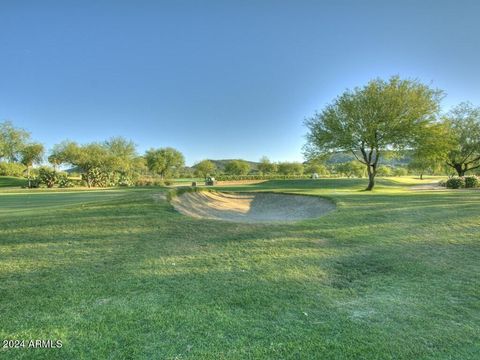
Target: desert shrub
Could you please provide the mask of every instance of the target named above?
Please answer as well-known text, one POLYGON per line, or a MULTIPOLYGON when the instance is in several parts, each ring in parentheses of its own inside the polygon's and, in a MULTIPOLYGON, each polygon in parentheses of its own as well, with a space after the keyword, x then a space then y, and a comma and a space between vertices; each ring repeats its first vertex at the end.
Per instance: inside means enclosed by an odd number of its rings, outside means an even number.
POLYGON ((115 185, 119 186, 123 186, 126 187, 131 186, 135 183, 134 182, 129 176, 125 174, 121 174, 117 180, 115 185))
POLYGON ((105 187, 109 185, 110 184, 109 180, 108 175, 100 169, 96 167, 88 169, 85 173, 82 174, 82 180, 84 180, 88 187, 105 187))
POLYGON ((20 177, 23 175, 26 168, 24 165, 17 163, 0 162, 0 176, 9 176, 20 177))
POLYGON ((137 179, 136 179, 134 183, 134 186, 163 186, 166 184, 165 183, 162 179, 158 178, 150 177, 141 177, 137 179))
POLYGON ((450 177, 446 182, 446 187, 451 189, 455 189, 464 188, 465 186, 465 182, 464 178, 460 177, 450 177))
POLYGON ((58 186, 61 188, 66 188, 75 186, 74 181, 69 178, 67 173, 59 173, 58 176, 58 186))
POLYGON ((58 179, 58 173, 54 170, 49 168, 43 167, 38 169, 38 175, 36 179, 37 179, 40 184, 44 184, 45 185, 49 188, 51 188, 57 183, 58 179))
POLYGON ((465 188, 474 188, 479 186, 479 179, 474 175, 470 175, 472 176, 465 176, 464 178, 465 188))

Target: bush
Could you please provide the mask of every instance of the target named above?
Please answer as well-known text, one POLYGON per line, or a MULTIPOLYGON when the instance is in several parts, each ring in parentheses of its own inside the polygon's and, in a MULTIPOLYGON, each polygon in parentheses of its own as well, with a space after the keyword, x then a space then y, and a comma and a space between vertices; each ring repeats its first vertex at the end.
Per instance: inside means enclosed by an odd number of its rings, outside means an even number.
POLYGON ((451 189, 455 189, 464 188, 465 186, 465 182, 464 178, 458 177, 450 177, 446 182, 446 187, 451 189))
POLYGON ((58 179, 58 174, 55 170, 48 168, 43 167, 38 170, 38 175, 37 179, 40 184, 44 184, 49 188, 51 188, 57 183, 58 179))
POLYGON ((446 187, 446 180, 442 180, 444 179, 440 180, 438 183, 438 186, 446 187))
POLYGON ((165 184, 163 180, 157 178, 149 177, 141 177, 135 181, 134 185, 137 186, 164 186, 165 184))
POLYGON ((24 165, 17 163, 0 162, 0 176, 10 176, 19 177, 23 176, 24 173, 26 168, 24 165))
POLYGON ((169 180, 165 180, 164 183, 164 185, 169 186, 173 185, 173 181, 169 180))
POLYGON ((479 180, 476 176, 472 175, 470 176, 465 176, 464 178, 465 188, 474 188, 479 186, 479 180))
POLYGON ((82 175, 82 180, 86 183, 88 187, 105 187, 109 185, 109 183, 108 174, 107 174, 100 169, 95 167, 89 169, 84 173, 82 175))
POLYGON ((25 187, 30 188, 39 188, 40 186, 40 182, 38 178, 30 178, 26 186, 22 186, 23 189, 25 187))
POLYGON ((58 186, 61 188, 65 188, 72 187, 74 186, 74 182, 70 179, 69 180, 68 174, 64 173, 59 173, 58 176, 58 186))

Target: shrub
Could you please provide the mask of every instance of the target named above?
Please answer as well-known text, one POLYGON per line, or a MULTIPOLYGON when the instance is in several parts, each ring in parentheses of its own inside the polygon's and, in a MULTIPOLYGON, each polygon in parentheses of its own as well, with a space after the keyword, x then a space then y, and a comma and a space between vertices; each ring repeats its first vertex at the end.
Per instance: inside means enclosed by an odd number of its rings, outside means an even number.
POLYGON ((65 188, 72 187, 74 186, 74 182, 70 179, 69 180, 68 174, 64 173, 59 173, 58 176, 58 186, 61 188, 65 188))
POLYGON ((105 187, 109 185, 108 176, 105 172, 98 168, 94 167, 89 169, 84 173, 82 175, 82 180, 85 181, 88 187, 105 187))
POLYGON ((446 182, 446 187, 451 189, 455 189, 464 188, 465 186, 465 182, 464 178, 458 177, 450 177, 446 182))
POLYGON ((164 183, 164 185, 169 186, 173 185, 173 181, 169 180, 165 180, 164 183))
POLYGON ((464 178, 465 188, 474 188, 479 186, 479 179, 474 175, 470 175, 472 176, 465 176, 464 178))
POLYGON ((44 184, 49 188, 51 188, 57 183, 58 179, 58 174, 55 170, 48 168, 43 167, 38 170, 38 175, 37 179, 40 184, 44 184))
POLYGON ((134 182, 134 186, 163 186, 165 185, 164 181, 158 178, 148 177, 140 177, 134 182))
POLYGON ((23 175, 26 168, 24 165, 17 163, 0 162, 0 176, 9 176, 20 177, 23 175))
POLYGON ((444 179, 440 180, 438 183, 438 186, 446 187, 446 180, 442 180, 444 179))

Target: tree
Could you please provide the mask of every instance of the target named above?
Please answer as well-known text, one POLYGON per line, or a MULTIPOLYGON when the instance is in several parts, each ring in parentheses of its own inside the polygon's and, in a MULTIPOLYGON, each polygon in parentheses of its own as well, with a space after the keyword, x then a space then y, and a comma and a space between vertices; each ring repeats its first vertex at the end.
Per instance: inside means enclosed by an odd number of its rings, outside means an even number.
POLYGON ((180 151, 170 147, 166 147, 168 148, 151 149, 146 152, 145 157, 149 170, 161 176, 162 179, 168 176, 174 171, 179 169, 183 166, 185 162, 184 157, 180 151))
POLYGON ((68 164, 77 167, 88 187, 97 186, 106 186, 129 182, 129 178, 138 172, 143 165, 144 161, 137 156, 135 144, 133 142, 120 137, 116 137, 101 143, 95 142, 82 145, 69 141, 65 141, 54 146, 48 159, 52 164, 56 167, 62 164, 68 164))
POLYGON ((258 166, 258 168, 259 172, 263 174, 263 175, 276 173, 278 169, 276 164, 271 162, 266 156, 263 156, 260 160, 258 166))
POLYGON ((362 178, 365 174, 365 168, 360 162, 353 160, 355 161, 351 161, 342 163, 337 163, 335 166, 335 170, 339 173, 349 178, 352 177, 362 178))
POLYGON ((231 160, 226 164, 225 168, 225 172, 230 175, 246 175, 249 173, 250 169, 250 165, 244 160, 231 160))
POLYGON ((19 160, 21 156, 22 149, 26 146, 30 136, 28 132, 22 129, 15 128, 10 121, 5 121, 0 124, 0 159, 5 159, 10 162, 15 162, 19 160))
POLYGON ((443 92, 431 88, 414 80, 403 80, 398 77, 393 77, 386 81, 379 79, 371 81, 364 87, 346 91, 325 108, 321 113, 317 113, 305 122, 309 131, 305 148, 305 154, 309 157, 314 157, 322 154, 342 151, 351 152, 366 168, 369 180, 366 190, 373 190, 379 162, 384 152, 388 150, 399 150, 415 147, 418 135, 428 124, 432 123, 439 110, 439 104, 443 92))
POLYGON ((454 145, 453 140, 454 142, 453 136, 448 127, 445 123, 434 123, 426 126, 424 131, 420 132, 416 146, 412 153, 410 162, 408 166, 410 170, 419 173, 420 179, 423 180, 423 174, 427 172, 433 173, 434 171, 439 169, 454 145))
POLYGON ((317 159, 313 160, 311 160, 304 164, 304 173, 321 175, 322 176, 328 175, 331 173, 330 172, 326 165, 321 161, 317 159))
POLYGON ((444 118, 444 124, 448 127, 449 131, 453 138, 453 143, 446 156, 448 166, 452 167, 457 172, 458 176, 464 176, 465 172, 480 168, 480 107, 474 107, 469 103, 461 103, 450 111, 444 118))
POLYGON ((102 143, 107 152, 107 161, 104 167, 104 171, 108 173, 110 183, 115 184, 121 183, 123 185, 130 183, 136 176, 136 172, 138 169, 139 162, 137 160, 136 146, 133 142, 122 137, 114 137, 102 143))
POLYGON ((216 170, 216 166, 212 161, 208 160, 203 160, 194 165, 195 169, 195 173, 199 176, 205 178, 214 174, 216 170))
POLYGON ((283 175, 302 175, 304 171, 304 169, 303 164, 302 164, 298 162, 282 162, 278 164, 278 173, 282 174, 283 175))
POLYGON ((30 169, 33 165, 33 164, 42 162, 43 159, 44 149, 43 145, 39 143, 33 143, 26 145, 21 149, 20 153, 21 159, 21 163, 27 167, 27 175, 29 187, 31 186, 30 169))

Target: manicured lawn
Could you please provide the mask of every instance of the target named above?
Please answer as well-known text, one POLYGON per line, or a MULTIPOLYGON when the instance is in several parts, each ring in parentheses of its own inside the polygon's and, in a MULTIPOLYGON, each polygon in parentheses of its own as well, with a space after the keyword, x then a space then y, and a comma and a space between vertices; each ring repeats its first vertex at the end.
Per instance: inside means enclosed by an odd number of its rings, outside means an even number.
POLYGON ((337 203, 338 209, 321 218, 289 225, 237 224, 188 218, 176 213, 166 201, 151 195, 164 190, 157 188, 94 191, 0 191, 0 339, 62 339, 62 349, 0 349, 0 358, 17 359, 391 359, 480 359, 480 191, 411 191, 407 185, 418 181, 397 179, 380 180, 374 193, 362 192, 367 181, 355 179, 323 179, 319 180, 276 181, 232 188, 236 190, 293 192, 330 197, 337 203))
POLYGON ((0 188, 5 187, 17 187, 26 186, 27 182, 28 181, 24 178, 13 177, 7 176, 0 176, 0 188))

